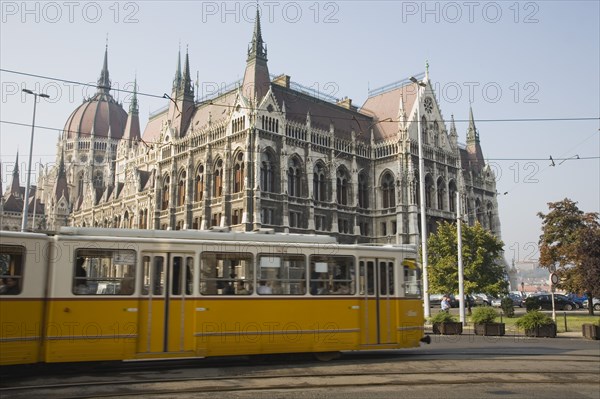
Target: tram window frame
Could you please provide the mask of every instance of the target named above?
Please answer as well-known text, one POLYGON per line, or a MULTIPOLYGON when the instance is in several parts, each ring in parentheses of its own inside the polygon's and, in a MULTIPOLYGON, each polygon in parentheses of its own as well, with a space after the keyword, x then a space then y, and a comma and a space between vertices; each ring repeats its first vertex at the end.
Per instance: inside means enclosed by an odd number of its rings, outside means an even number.
POLYGON ((408 258, 402 261, 403 271, 403 278, 404 296, 409 297, 419 298, 422 296, 421 291, 421 272, 419 268, 415 259, 408 258))
POLYGON ((261 285, 257 290, 258 295, 306 295, 306 275, 307 267, 306 256, 299 254, 258 253, 257 258, 257 278, 261 285), (261 287, 269 287, 263 290, 261 287))
POLYGON ((227 253, 219 252, 202 252, 200 258, 200 267, 199 290, 200 294, 205 296, 238 295, 250 295, 253 293, 254 273, 254 257, 252 253, 240 252, 227 253), (233 262, 232 264, 226 265, 226 261, 233 262))
POLYGON ((72 293, 76 295, 115 296, 115 295, 126 296, 130 296, 135 293, 136 277, 136 263, 137 255, 135 250, 127 249, 93 248, 77 248, 75 252, 73 268, 72 293))
POLYGON ((2 283, 0 286, 0 295, 18 295, 22 293, 26 251, 23 246, 9 245, 0 245, 0 282, 2 283), (12 286, 8 286, 7 279, 11 279, 17 283, 12 286))
POLYGON ((349 255, 311 255, 309 260, 310 268, 310 289, 309 291, 311 295, 355 295, 357 291, 356 286, 357 277, 356 272, 357 266, 356 257, 349 255), (344 267, 348 269, 345 272, 340 269, 344 267))
POLYGON ((393 296, 395 293, 395 278, 396 274, 395 269, 395 261, 388 259, 381 259, 379 262, 380 271, 379 269, 380 284, 379 284, 381 296, 393 296), (387 273, 382 272, 387 269, 387 273))
POLYGON ((193 291, 193 277, 194 257, 189 255, 177 255, 173 257, 173 265, 172 269, 173 277, 171 285, 171 294, 176 295, 183 295, 181 287, 181 277, 180 273, 184 270, 185 274, 185 279, 184 283, 185 291, 185 295, 191 295, 193 291), (178 259, 180 263, 178 265, 178 259))

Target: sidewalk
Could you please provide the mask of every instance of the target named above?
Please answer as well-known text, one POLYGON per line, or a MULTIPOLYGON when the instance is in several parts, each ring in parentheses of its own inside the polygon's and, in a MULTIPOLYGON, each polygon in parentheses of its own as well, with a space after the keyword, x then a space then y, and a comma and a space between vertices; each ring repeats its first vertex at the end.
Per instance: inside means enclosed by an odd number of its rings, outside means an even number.
MULTIPOLYGON (((581 331, 574 331, 560 332, 560 331, 556 333, 558 338, 584 339, 583 335, 581 331)), ((518 330, 507 330, 505 336, 511 337, 518 336, 526 337, 524 331, 518 330)), ((463 330, 462 335, 475 335, 474 331, 473 324, 467 324, 463 326, 463 330)), ((424 329, 425 334, 433 335, 432 324, 425 324, 424 329)))

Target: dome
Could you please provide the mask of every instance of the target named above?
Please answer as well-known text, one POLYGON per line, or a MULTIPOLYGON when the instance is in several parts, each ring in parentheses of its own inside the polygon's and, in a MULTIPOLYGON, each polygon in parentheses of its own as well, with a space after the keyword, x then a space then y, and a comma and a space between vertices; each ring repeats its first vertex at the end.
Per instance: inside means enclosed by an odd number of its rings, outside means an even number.
POLYGON ((84 101, 84 103, 74 110, 66 122, 64 129, 64 135, 65 139, 96 137, 119 139, 123 137, 128 115, 121 105, 114 100, 110 93, 111 85, 107 64, 107 49, 106 47, 103 68, 97 83, 97 91, 94 96, 84 101))
POLYGON ((65 137, 71 139, 78 137, 83 138, 92 137, 109 137, 115 139, 121 139, 123 136, 128 117, 127 113, 120 104, 115 101, 110 94, 98 93, 95 96, 87 100, 72 112, 64 127, 65 137))

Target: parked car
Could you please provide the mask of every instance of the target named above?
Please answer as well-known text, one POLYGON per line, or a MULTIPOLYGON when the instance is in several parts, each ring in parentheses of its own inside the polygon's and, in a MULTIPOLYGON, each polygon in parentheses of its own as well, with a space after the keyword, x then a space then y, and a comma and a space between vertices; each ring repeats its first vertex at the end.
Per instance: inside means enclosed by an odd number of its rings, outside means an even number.
MULTIPOLYGON (((510 298, 513 302, 513 306, 518 307, 523 307, 523 298, 520 294, 518 295, 511 292, 506 297, 510 298)), ((502 298, 494 298, 492 301, 492 306, 497 307, 501 307, 501 304, 502 298)))
POLYGON ((475 305, 480 306, 489 306, 491 305, 494 298, 489 295, 481 293, 473 294, 473 296, 475 305))
MULTIPOLYGON (((555 308, 557 310, 564 310, 568 311, 573 310, 578 308, 576 303, 568 299, 565 295, 559 294, 554 294, 555 308)), ((538 299, 540 305, 540 309, 552 310, 552 294, 540 294, 530 296, 538 299)), ((522 301, 522 306, 525 306, 525 301, 522 301)))
POLYGON ((587 300, 587 295, 578 295, 573 293, 569 293, 565 295, 569 298, 568 299, 574 302, 578 305, 578 308, 583 308, 584 301, 587 300))
MULTIPOLYGON (((592 301, 594 310, 599 311, 600 311, 600 298, 592 298, 592 301)), ((583 306, 584 308, 588 308, 589 304, 589 300, 587 298, 585 301, 584 299, 583 306)))

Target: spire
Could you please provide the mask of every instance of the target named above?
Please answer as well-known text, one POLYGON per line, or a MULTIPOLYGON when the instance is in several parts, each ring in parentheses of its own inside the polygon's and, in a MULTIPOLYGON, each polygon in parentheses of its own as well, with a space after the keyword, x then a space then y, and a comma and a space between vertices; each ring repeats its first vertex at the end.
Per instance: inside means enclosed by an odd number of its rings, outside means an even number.
POLYGON ((185 64, 184 68, 183 79, 181 82, 181 92, 184 94, 192 94, 193 96, 193 90, 190 73, 189 58, 189 54, 187 48, 186 49, 185 64))
POLYGON ((64 148, 61 152, 61 157, 59 163, 59 168, 57 178, 66 177, 65 165, 64 160, 64 148))
POLYGON ((64 149, 61 152, 61 157, 59 163, 59 167, 56 180, 54 194, 55 192, 55 199, 58 200, 63 196, 68 200, 68 185, 67 181, 66 174, 64 159, 64 149))
POLYGON ((454 116, 452 113, 451 118, 450 135, 453 136, 458 136, 455 123, 454 116))
POLYGON ((179 47, 178 53, 177 64, 177 68, 175 76, 173 82, 173 87, 172 89, 174 93, 179 87, 180 87, 182 78, 181 69, 181 50, 179 47))
POLYGON ((475 126, 474 118, 473 115, 472 108, 470 105, 469 120, 469 124, 467 132, 467 144, 472 143, 479 143, 479 135, 475 126))
POLYGON ((111 86, 111 82, 109 78, 108 65, 108 60, 107 62, 108 54, 108 44, 106 44, 104 58, 103 67, 97 82, 97 88, 99 93, 109 94, 111 86))
POLYGON ((132 100, 129 108, 129 112, 123 136, 123 138, 126 142, 127 147, 131 147, 133 143, 141 138, 140 130, 139 115, 139 111, 137 97, 137 76, 134 81, 134 87, 132 100))
POLYGON ((480 173, 485 165, 485 163, 479 139, 479 135, 475 126, 472 109, 470 106, 469 121, 469 126, 467 132, 467 143, 466 150, 468 155, 469 163, 469 168, 475 172, 480 173))
POLYGON ((17 153, 15 163, 15 165, 12 176, 12 181, 10 190, 11 194, 16 195, 21 195, 20 184, 20 175, 19 170, 18 151, 17 153))
POLYGON ((248 49, 248 61, 253 58, 260 58, 267 61, 267 50, 262 38, 260 19, 259 7, 257 7, 256 17, 255 22, 253 36, 252 41, 248 49))
POLYGON ((133 94, 129 109, 129 113, 132 114, 136 114, 136 116, 139 112, 137 96, 137 75, 134 79, 134 83, 133 94))
POLYGON ((252 40, 249 46, 248 51, 247 63, 242 87, 243 95, 249 100, 255 103, 254 106, 258 106, 263 97, 268 93, 270 85, 270 78, 267 63, 267 53, 266 46, 263 41, 260 24, 260 15, 257 7, 257 11, 252 40))

